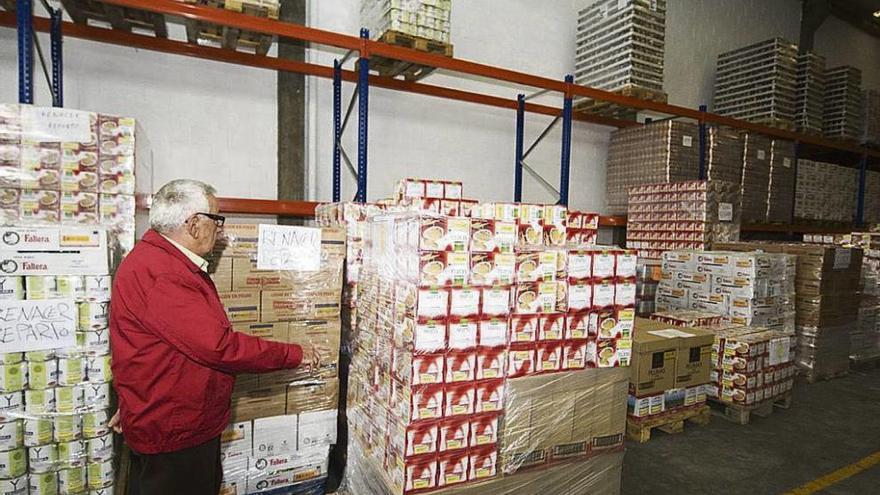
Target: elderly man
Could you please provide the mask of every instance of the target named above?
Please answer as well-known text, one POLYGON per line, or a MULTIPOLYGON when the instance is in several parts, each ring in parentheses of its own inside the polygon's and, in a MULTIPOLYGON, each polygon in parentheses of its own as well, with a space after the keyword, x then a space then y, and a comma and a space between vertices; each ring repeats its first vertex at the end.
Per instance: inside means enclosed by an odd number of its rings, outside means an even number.
POLYGON ((304 362, 317 367, 320 350, 317 346, 276 343, 232 331, 216 289, 206 270, 208 262, 203 258, 211 252, 226 219, 218 214, 218 204, 211 186, 193 180, 175 180, 164 185, 154 197, 150 213, 151 228, 120 265, 114 280, 110 313, 112 365, 120 408, 110 424, 123 432, 126 442, 134 453, 130 478, 133 491, 141 495, 196 494, 217 495, 222 477, 219 436, 230 421, 230 401, 235 373, 257 373, 297 367, 304 362))

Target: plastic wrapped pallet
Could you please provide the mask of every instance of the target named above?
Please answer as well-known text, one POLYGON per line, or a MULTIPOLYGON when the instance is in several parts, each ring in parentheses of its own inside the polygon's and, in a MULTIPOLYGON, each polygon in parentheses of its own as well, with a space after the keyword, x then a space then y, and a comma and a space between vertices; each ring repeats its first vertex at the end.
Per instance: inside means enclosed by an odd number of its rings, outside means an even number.
POLYGON ((875 359, 880 357, 880 232, 855 232, 844 239, 840 239, 836 242, 845 247, 857 247, 862 249, 864 253, 861 274, 861 296, 858 319, 858 324, 851 327, 850 336, 851 349, 850 354, 851 360, 856 363, 875 359))
POLYGON ((246 224, 226 224, 226 242, 218 244, 211 258, 210 273, 235 331, 278 342, 319 344, 330 350, 321 356, 321 368, 303 367, 269 373, 237 376, 232 396, 232 423, 222 437, 224 488, 232 493, 253 493, 270 488, 310 486, 323 483, 328 471, 328 451, 337 439, 337 411, 339 400, 339 359, 341 340, 340 305, 346 249, 345 232, 338 228, 315 228, 246 224), (306 266, 272 270, 261 269, 265 247, 260 244, 279 240, 318 241, 321 248, 315 259, 316 267, 306 266))
POLYGON ((727 242, 739 239, 740 225, 740 211, 739 185, 716 181, 686 181, 636 186, 631 188, 627 221, 627 248, 638 250, 639 258, 659 259, 662 252, 675 249, 710 249, 714 242, 727 242))
POLYGON ((744 153, 743 154, 741 210, 742 220, 746 222, 763 222, 766 218, 768 203, 767 194, 769 190, 770 182, 771 138, 756 133, 746 132, 743 136, 744 153))
POLYGON ((714 109, 716 113, 754 122, 760 122, 772 125, 792 125, 795 117, 795 110, 797 71, 797 45, 781 38, 776 38, 718 55, 714 99, 714 109))
POLYGON ((794 215, 795 219, 853 222, 855 216, 858 182, 858 170, 829 163, 799 160, 796 175, 795 204, 794 215))
POLYGON ((609 91, 617 91, 626 88, 641 88, 658 92, 663 91, 666 8, 666 0, 594 0, 590 5, 579 12, 578 17, 575 63, 575 76, 577 84, 589 86, 609 91))
POLYGON ((880 145, 880 90, 873 89, 869 90, 865 90, 863 95, 864 109, 864 113, 863 136, 862 143, 867 144, 880 145))
MULTIPOLYGON (((614 131, 611 136, 608 155, 606 177, 608 210, 610 214, 625 214, 627 210, 628 194, 629 188, 637 185, 692 180, 699 179, 699 135, 697 125, 673 121, 668 121, 614 131)), ((737 173, 735 177, 728 178, 730 182, 738 183, 741 175, 737 173)), ((741 149, 735 161, 741 168, 741 149)))
POLYGON ((795 146, 793 142, 774 139, 771 144, 770 159, 770 177, 767 196, 767 204, 766 221, 771 222, 778 222, 787 223, 792 221, 794 202, 795 174, 795 146))
POLYGON ((739 185, 742 181, 743 165, 743 138, 737 130, 718 126, 709 126, 707 133, 707 157, 706 178, 711 181, 721 181, 739 185))
POLYGON ((824 105, 823 135, 829 137, 858 140, 863 136, 864 112, 861 83, 861 71, 855 67, 841 66, 826 70, 826 85, 824 105))
POLYGON ((393 31, 444 43, 450 43, 452 0, 361 0, 361 24, 368 28, 374 38, 381 38, 386 32, 393 31))
POLYGON ((623 428, 626 367, 629 361, 635 292, 635 255, 621 250, 586 250, 544 245, 553 237, 540 235, 533 221, 556 206, 493 204, 496 219, 452 217, 421 211, 379 214, 368 219, 364 247, 364 262, 358 287, 358 318, 349 343, 352 352, 347 413, 351 439, 344 492, 359 495, 420 492, 455 493, 520 493, 525 485, 538 489, 555 483, 575 483, 585 492, 617 491, 623 428), (472 227, 509 222, 519 234, 509 243, 498 237, 498 230, 472 227), (541 464, 533 469, 520 471, 521 466, 541 464), (576 401, 576 392, 590 398, 576 401))
POLYGON ((807 50, 807 52, 798 53, 797 64, 796 120, 796 125, 799 131, 815 134, 821 134, 823 130, 823 120, 824 116, 826 79, 825 72, 825 58, 807 50))

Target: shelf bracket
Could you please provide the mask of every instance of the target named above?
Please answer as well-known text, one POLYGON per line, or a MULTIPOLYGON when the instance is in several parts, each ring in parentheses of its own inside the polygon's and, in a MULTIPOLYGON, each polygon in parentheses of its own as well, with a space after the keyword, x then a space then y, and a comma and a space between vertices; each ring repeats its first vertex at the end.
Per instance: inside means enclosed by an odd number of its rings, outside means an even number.
POLYGON ((515 164, 514 187, 514 202, 522 202, 522 188, 523 170, 522 163, 524 158, 523 154, 524 136, 524 117, 525 95, 519 94, 517 97, 516 135, 515 164))
POLYGON ((33 79, 34 69, 34 61, 33 38, 34 34, 33 25, 33 5, 32 0, 17 0, 16 5, 18 52, 19 88, 19 103, 24 104, 33 104, 33 99, 34 83, 33 79))
POLYGON ((341 139, 342 132, 341 117, 341 89, 342 84, 341 71, 341 63, 338 59, 334 61, 333 88, 333 122, 334 126, 333 155, 332 198, 333 202, 339 202, 341 199, 341 139))
POLYGON ((566 88, 563 109, 563 114, 562 118, 563 122, 562 139, 561 164, 560 179, 559 204, 567 207, 569 202, 569 184, 570 178, 572 119, 572 87, 574 80, 572 75, 566 75, 565 80, 566 88))
POLYGON ((359 202, 366 202, 367 193, 368 141, 369 79, 369 54, 367 50, 369 35, 369 29, 362 28, 360 33, 361 43, 361 48, 358 61, 358 77, 359 81, 357 90, 359 107, 358 112, 358 162, 357 175, 358 189, 355 200, 359 202))
POLYGON ((62 28, 63 14, 62 9, 49 9, 51 28, 50 32, 51 46, 52 76, 52 85, 53 107, 63 107, 63 39, 62 28))

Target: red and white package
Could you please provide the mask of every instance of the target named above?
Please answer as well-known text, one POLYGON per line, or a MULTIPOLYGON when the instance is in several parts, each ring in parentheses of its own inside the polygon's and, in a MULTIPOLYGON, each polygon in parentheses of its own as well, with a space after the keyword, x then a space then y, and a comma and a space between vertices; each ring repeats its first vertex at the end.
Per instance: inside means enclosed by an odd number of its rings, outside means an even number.
POLYGON ((467 217, 472 217, 474 208, 476 208, 479 202, 475 200, 462 199, 459 201, 460 207, 460 216, 467 217))
POLYGON ((627 250, 616 253, 616 261, 615 276, 621 278, 626 278, 635 277, 637 273, 637 257, 634 251, 627 250))
POLYGON ((525 343, 518 343, 516 344, 511 344, 508 353, 507 377, 511 378, 528 375, 535 373, 535 349, 533 344, 525 343))
POLYGON ((469 456, 467 450, 458 452, 451 452, 438 456, 438 486, 443 487, 465 482, 468 480, 469 468, 469 456))
POLYGON ((426 182, 420 179, 407 178, 402 180, 401 180, 398 186, 398 196, 404 198, 424 198, 426 195, 426 182))
POLYGON ((579 312, 569 312, 566 318, 567 320, 565 330, 565 339, 586 339, 592 332, 594 333, 597 326, 598 314, 593 312, 585 311, 579 312))
POLYGON ((457 200, 446 199, 442 199, 440 202, 440 214, 444 215, 453 216, 460 216, 460 202, 457 200))
POLYGON ((496 444, 498 438, 498 414, 491 414, 486 414, 476 415, 470 418, 470 447, 472 448, 496 444))
POLYGON ((610 280, 602 280, 604 281, 594 283, 592 288, 593 296, 592 307, 596 309, 600 309, 613 306, 615 293, 615 283, 610 280))
POLYGON ((564 338, 566 320, 564 314, 548 314, 546 315, 541 315, 539 319, 539 328, 537 340, 540 341, 553 341, 560 340, 564 338))
POLYGON ((433 453, 437 452, 438 425, 435 421, 417 423, 409 426, 406 430, 406 444, 405 453, 406 457, 433 453))
POLYGON ((476 389, 475 396, 476 400, 475 413, 497 412, 503 409, 504 399, 504 379, 494 379, 481 381, 476 383, 476 389))
POLYGON ((547 343, 541 343, 537 344, 536 353, 536 370, 541 373, 560 371, 562 368, 562 353, 563 347, 561 342, 549 342, 547 343))
POLYGON ((598 366, 598 356, 597 358, 598 348, 597 341, 595 337, 590 337, 587 342, 587 347, 585 359, 587 369, 588 368, 594 368, 598 366))
POLYGON ((482 294, 480 308, 480 313, 484 316, 506 316, 510 314, 511 310, 511 303, 512 289, 508 286, 496 286, 494 287, 486 287, 481 290, 482 294))
POLYGON ((443 183, 444 191, 444 198, 451 199, 462 199, 463 187, 462 182, 458 181, 440 181, 443 183))
POLYGON ((504 377, 507 360, 507 349, 503 348, 482 348, 477 351, 476 360, 476 379, 480 380, 500 378, 504 377))
POLYGON ((570 280, 588 280, 592 278, 592 252, 584 250, 573 250, 568 252, 567 256, 568 260, 568 276, 570 280))
POLYGON ((508 318, 482 318, 478 324, 478 343, 480 347, 499 347, 506 346, 508 341, 509 323, 508 318))
POLYGON ((635 279, 618 279, 615 285, 615 295, 614 306, 629 307, 635 305, 636 295, 636 283, 635 279))
POLYGON ((444 199, 444 184, 440 181, 424 180, 425 188, 425 197, 429 198, 444 199))
POLYGON ((447 328, 447 322, 444 320, 433 320, 421 319, 417 322, 413 337, 413 347, 416 352, 433 352, 445 350, 446 346, 447 328))
POLYGON ((607 310, 599 313, 598 320, 598 339, 603 340, 616 339, 621 337, 621 328, 618 324, 617 311, 607 310))
POLYGON ((475 390, 472 383, 464 383, 462 384, 446 384, 444 390, 444 416, 449 417, 473 414, 475 405, 475 390))
POLYGON ((449 300, 449 312, 450 316, 463 317, 473 317, 479 314, 480 310, 480 300, 481 292, 478 288, 470 287, 464 287, 462 288, 453 288, 449 289, 450 293, 449 300))
POLYGON ((469 418, 451 418, 438 421, 439 435, 439 444, 438 451, 443 452, 467 448, 470 436, 470 422, 469 418))
POLYGON ((592 278, 596 279, 613 278, 615 273, 616 252, 612 250, 605 250, 601 251, 592 251, 593 256, 592 267, 592 278))
POLYGON ((542 312, 543 308, 542 292, 540 283, 535 282, 533 283, 524 283, 515 285, 514 308, 514 312, 520 314, 534 314, 542 312))
POLYGON ((443 354, 414 354, 412 357, 412 385, 422 385, 442 383, 444 378, 444 362, 445 358, 443 354))
POLYGON ((475 348, 477 343, 478 325, 478 320, 471 318, 451 318, 448 327, 448 337, 447 348, 453 350, 465 350, 475 348))
POLYGON ((449 351, 446 356, 446 364, 445 383, 454 383, 472 381, 475 379, 476 365, 476 354, 473 352, 461 352, 449 351))
POLYGON ((484 253, 477 252, 471 253, 470 262, 471 264, 470 268, 471 284, 478 286, 505 285, 512 284, 515 280, 515 255, 511 253, 490 252, 484 253))
POLYGON ((429 458, 416 458, 406 462, 405 492, 410 492, 416 490, 432 489, 436 487, 437 473, 437 459, 433 456, 429 458))
POLYGON ((538 329, 540 322, 540 317, 537 315, 513 315, 510 320, 510 336, 509 340, 511 343, 534 342, 537 340, 538 329))
POLYGON ((563 345, 563 361, 562 370, 573 370, 584 369, 587 364, 587 339, 567 340, 563 345))
POLYGON ((601 368, 612 367, 616 367, 620 365, 619 358, 619 351, 617 347, 618 341, 616 340, 601 340, 597 342, 597 366, 601 368))
POLYGON ((470 467, 469 480, 473 481, 490 478, 497 474, 496 466, 497 462, 497 449, 493 446, 486 446, 488 447, 472 448, 469 453, 470 458, 469 463, 470 467))
POLYGON ((569 283, 568 290, 568 309, 571 311, 581 311, 591 309, 593 302, 593 284, 589 281, 574 281, 569 283))
POLYGON ((411 421, 430 419, 438 419, 443 417, 443 411, 444 390, 442 385, 425 385, 421 386, 413 386, 411 396, 411 421))

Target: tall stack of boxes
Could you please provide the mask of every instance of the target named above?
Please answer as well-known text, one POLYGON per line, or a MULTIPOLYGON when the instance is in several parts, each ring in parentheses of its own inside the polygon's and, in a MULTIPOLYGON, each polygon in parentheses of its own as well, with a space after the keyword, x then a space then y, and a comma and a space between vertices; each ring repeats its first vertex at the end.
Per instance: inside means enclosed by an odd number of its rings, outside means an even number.
POLYGON ((864 144, 875 145, 880 145, 880 90, 874 89, 864 90, 863 98, 864 106, 864 114, 863 137, 861 141, 864 144))
POLYGON ((4 432, 0 441, 0 476, 5 486, 18 493, 103 493, 114 485, 114 437, 107 424, 111 415, 111 367, 108 324, 110 289, 108 236, 105 229, 66 227, 2 228, 0 248, 0 263, 6 268, 0 290, 4 311, 4 349, 39 349, 0 355, 3 379, 0 385, 0 429, 4 432), (75 345, 53 349, 51 344, 75 331, 75 345), (39 341, 46 345, 40 347, 28 347, 39 341), (19 318, 10 316, 26 313, 31 316, 19 318), (15 333, 22 339, 10 338, 15 333))
POLYGON ((721 181, 738 185, 742 182, 743 168, 743 136, 735 129, 716 125, 708 127, 707 134, 707 154, 706 179, 713 181, 721 181))
POLYGON ((862 260, 862 250, 831 246, 802 244, 750 243, 719 244, 718 248, 742 251, 760 250, 769 253, 784 253, 797 255, 796 299, 797 363, 808 380, 813 381, 835 377, 847 372, 849 367, 850 329, 857 321, 860 299, 859 294, 862 260))
POLYGON ((770 188, 770 167, 772 139, 760 134, 748 132, 743 134, 743 162, 741 182, 741 218, 743 222, 761 222, 766 220, 768 201, 768 192, 770 188))
POLYGON ((214 254, 210 271, 234 330, 277 342, 321 344, 331 350, 322 356, 320 369, 300 369, 237 377, 232 400, 232 423, 222 437, 225 493, 250 493, 326 477, 329 447, 336 441, 339 382, 337 376, 340 345, 340 306, 344 260, 346 251, 344 230, 331 228, 321 228, 321 258, 319 271, 280 271, 258 270, 255 262, 259 246, 259 225, 238 224, 225 226, 228 242, 214 254))
POLYGON ((794 215, 795 219, 836 221, 852 223, 856 212, 856 201, 858 190, 858 169, 833 164, 800 159, 798 163, 796 174, 795 200, 794 215))
POLYGON ((398 32, 443 43, 450 43, 452 0, 361 0, 361 17, 362 25, 370 29, 375 38, 380 38, 388 31, 398 32))
POLYGON ((348 404, 349 427, 352 434, 348 481, 356 493, 408 493, 485 482, 501 487, 501 472, 512 474, 522 466, 548 463, 620 446, 626 374, 615 369, 629 363, 635 290, 635 255, 622 250, 565 248, 568 212, 564 207, 520 204, 492 204, 492 218, 451 217, 414 211, 370 217, 364 264, 359 284, 357 329, 353 332, 348 404), (560 396, 556 410, 569 426, 557 429, 553 417, 534 414, 534 409, 560 396), (576 410, 575 391, 589 398, 590 410, 576 410))
POLYGON ((664 251, 678 249, 710 249, 713 243, 739 239, 740 212, 739 185, 724 182, 702 181, 689 181, 672 183, 648 184, 631 188, 627 221, 627 248, 637 250, 639 258, 658 259, 664 251))
POLYGON ((825 65, 825 58, 810 51, 798 53, 797 66, 796 117, 795 121, 798 131, 814 134, 822 134, 825 104, 825 90, 826 86, 825 65))
POLYGON ((861 248, 863 252, 863 262, 861 276, 861 298, 859 313, 858 325, 852 327, 850 336, 851 344, 850 356, 852 361, 856 363, 874 359, 880 356, 880 232, 867 232, 865 233, 854 233, 846 244, 861 248))
POLYGON ((827 137, 846 139, 855 141, 861 139, 863 132, 862 126, 864 116, 863 112, 862 89, 861 84, 862 78, 860 69, 849 66, 841 66, 826 70, 826 86, 824 104, 823 135, 827 137))
POLYGON ((767 205, 766 220, 770 222, 778 222, 787 223, 792 221, 794 205, 795 171, 794 167, 795 161, 795 146, 793 142, 774 139, 771 144, 770 153, 770 179, 766 201, 767 205))

